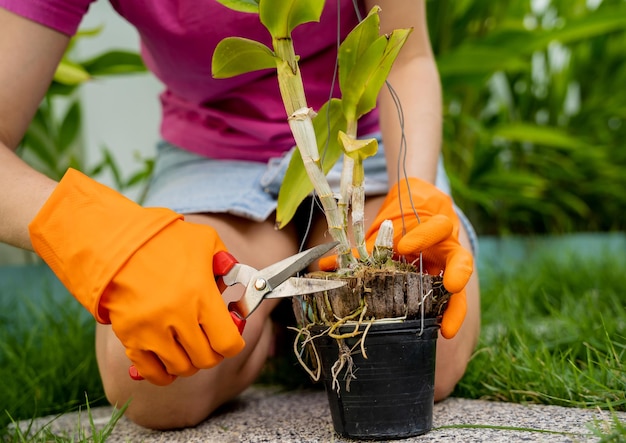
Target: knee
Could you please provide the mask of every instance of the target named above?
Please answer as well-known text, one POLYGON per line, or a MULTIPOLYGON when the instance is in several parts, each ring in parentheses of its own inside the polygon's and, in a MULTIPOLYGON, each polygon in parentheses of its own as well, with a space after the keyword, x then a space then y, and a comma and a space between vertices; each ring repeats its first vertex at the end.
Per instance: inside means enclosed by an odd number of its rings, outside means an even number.
POLYGON ((163 430, 183 428, 196 426, 204 420, 227 400, 218 389, 207 387, 207 382, 205 374, 199 373, 191 377, 179 378, 170 385, 166 386, 155 386, 146 381, 121 380, 103 379, 104 392, 109 403, 119 409, 126 406, 125 417, 139 426, 150 429, 163 430))
POLYGON ((100 333, 98 352, 98 361, 102 384, 106 398, 110 404, 119 409, 126 407, 125 416, 134 423, 146 428, 162 430, 194 426, 202 421, 221 404, 218 395, 220 391, 216 388, 211 389, 207 388, 206 375, 201 372, 191 377, 179 378, 170 385, 161 387, 153 385, 146 381, 136 381, 131 379, 128 373, 129 362, 125 357, 116 340, 104 340, 109 337, 100 333))
POLYGON ((125 413, 125 417, 134 423, 144 428, 156 430, 169 430, 186 428, 196 426, 208 418, 210 415, 220 405, 210 405, 207 401, 204 405, 195 404, 191 401, 183 405, 179 404, 175 406, 164 408, 155 408, 153 402, 138 399, 138 401, 132 400, 128 408, 125 413))
POLYGON ((169 386, 155 386, 146 381, 133 381, 128 374, 129 361, 124 356, 123 349, 117 340, 105 330, 97 334, 98 343, 97 350, 99 368, 106 398, 113 405, 120 408, 128 403, 125 415, 128 419, 142 427, 159 430, 182 428, 196 426, 207 418, 219 407, 239 394, 253 382, 264 363, 271 340, 271 325, 265 314, 250 319, 246 329, 248 347, 240 355, 224 361, 214 368, 202 370, 190 377, 179 377, 169 386))

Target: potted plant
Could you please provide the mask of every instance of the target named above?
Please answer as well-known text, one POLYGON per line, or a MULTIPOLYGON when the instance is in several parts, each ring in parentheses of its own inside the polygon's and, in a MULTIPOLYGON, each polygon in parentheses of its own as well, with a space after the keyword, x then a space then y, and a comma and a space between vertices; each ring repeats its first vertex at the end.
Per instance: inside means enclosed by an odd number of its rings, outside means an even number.
POLYGON ((348 285, 331 293, 318 293, 294 301, 294 310, 300 329, 295 354, 300 355, 299 346, 306 346, 315 357, 314 370, 302 362, 314 379, 324 378, 335 429, 340 435, 361 438, 397 438, 425 433, 431 428, 434 387, 435 351, 439 320, 449 297, 439 277, 422 273, 418 266, 393 259, 393 224, 384 221, 370 253, 365 241, 364 216, 363 160, 377 151, 376 139, 363 140, 356 138, 359 118, 373 109, 393 63, 411 31, 403 28, 381 37, 379 30, 379 8, 373 8, 342 42, 338 54, 340 99, 333 98, 316 111, 308 106, 291 35, 294 28, 303 23, 319 21, 324 5, 323 0, 218 0, 224 5, 243 12, 258 13, 260 20, 272 37, 272 49, 259 42, 231 36, 218 44, 213 57, 213 77, 225 78, 261 69, 275 69, 289 124, 298 149, 293 155, 278 198, 277 221, 279 227, 286 226, 304 199, 314 190, 323 207, 331 237, 338 242, 337 271, 313 274, 321 278, 344 279, 348 285), (343 154, 343 165, 339 196, 333 193, 325 175, 343 154), (348 219, 352 221, 353 239, 349 238, 348 219))

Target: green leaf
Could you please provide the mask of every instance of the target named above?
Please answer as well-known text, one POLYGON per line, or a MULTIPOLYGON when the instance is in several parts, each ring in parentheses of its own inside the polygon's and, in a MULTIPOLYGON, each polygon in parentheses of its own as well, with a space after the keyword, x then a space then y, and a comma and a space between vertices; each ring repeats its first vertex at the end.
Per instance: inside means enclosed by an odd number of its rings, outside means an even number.
POLYGON ((339 72, 339 78, 340 84, 346 84, 348 74, 351 73, 357 61, 367 49, 379 36, 380 24, 378 12, 381 10, 376 6, 370 10, 367 17, 358 24, 348 35, 342 43, 339 50, 338 58, 340 67, 339 72))
POLYGON ((367 91, 367 83, 373 73, 376 69, 378 62, 383 56, 387 42, 385 37, 381 36, 367 48, 353 68, 348 74, 344 76, 344 83, 339 85, 342 92, 342 101, 344 114, 349 122, 355 122, 358 118, 357 108, 363 97, 367 91))
MULTIPOLYGON (((27 130, 21 144, 20 155, 22 157, 34 156, 45 168, 46 175, 52 175, 56 172, 57 158, 54 154, 54 148, 49 137, 49 132, 45 125, 40 118, 34 118, 27 130)), ((37 114, 41 113, 38 110, 37 114)))
POLYGON ((290 38, 292 32, 294 28, 301 24, 309 22, 318 22, 324 7, 325 0, 261 0, 259 6, 259 11, 261 23, 267 28, 273 39, 290 38))
POLYGON ((81 66, 77 64, 64 59, 60 63, 55 72, 54 77, 54 81, 67 85, 77 85, 85 82, 91 79, 91 77, 87 71, 81 66))
POLYGON ((90 177, 94 177, 100 174, 104 171, 104 169, 106 166, 106 162, 103 158, 102 160, 90 169, 86 171, 85 172, 86 175, 90 177))
POLYGON ((74 101, 63 118, 59 131, 56 146, 57 153, 61 154, 67 151, 77 139, 82 122, 81 113, 81 107, 79 101, 74 101))
POLYGON ((50 86, 47 92, 47 96, 51 97, 58 96, 68 96, 72 94, 80 85, 68 85, 53 81, 50 86))
POLYGON ((100 34, 103 29, 103 25, 95 28, 89 29, 82 29, 78 30, 74 36, 70 40, 66 49, 65 54, 71 54, 78 41, 82 39, 96 36, 100 34))
MULTIPOLYGON (((278 195, 276 218, 278 228, 282 229, 292 219, 301 203, 314 189, 306 171, 299 151, 295 150, 291 159, 278 195)), ((328 172, 341 156, 342 151, 337 138, 333 136, 329 138, 329 134, 336 134, 346 128, 347 123, 341 111, 341 99, 334 99, 324 104, 317 115, 313 120, 313 124, 317 140, 324 173, 328 172)))
POLYGON ((146 68, 139 54, 133 52, 118 50, 107 52, 82 63, 83 68, 92 76, 103 75, 109 75, 124 74, 142 72, 146 72, 146 68))
POLYGON ((229 8, 230 9, 235 10, 240 12, 253 13, 258 13, 259 9, 259 0, 216 0, 221 4, 229 8))
POLYGON ((276 68, 277 59, 269 48, 261 43, 248 39, 237 37, 229 37, 219 42, 213 55, 212 64, 212 74, 214 78, 227 78, 246 73, 264 69, 276 68))
POLYGON ((108 168, 113 178, 115 185, 117 189, 123 189, 123 182, 120 170, 118 165, 110 150, 103 146, 102 151, 104 158, 104 163, 108 168))
POLYGON ((101 25, 94 28, 86 29, 80 28, 76 33, 72 39, 72 40, 85 37, 93 37, 98 36, 101 32, 105 28, 101 25))
POLYGON ((583 41, 587 41, 592 38, 601 35, 605 35, 617 31, 623 31, 626 27, 626 16, 623 6, 617 7, 613 6, 582 17, 577 20, 568 20, 565 26, 545 33, 533 44, 533 49, 539 49, 544 47, 553 41, 558 41, 565 44, 583 41))
POLYGON ((338 138, 346 156, 347 156, 354 160, 352 184, 361 186, 364 180, 364 176, 363 161, 377 152, 378 148, 378 142, 375 138, 365 139, 356 139, 349 136, 343 131, 339 131, 338 138))
POLYGON ((496 71, 503 70, 510 72, 522 71, 528 69, 530 63, 528 59, 512 51, 507 47, 502 47, 498 48, 490 47, 473 46, 467 45, 458 48, 439 57, 437 61, 438 68, 443 79, 455 76, 481 75, 490 76, 496 71))
POLYGON ((495 128, 492 133, 494 137, 500 137, 511 141, 524 142, 529 142, 540 145, 572 149, 577 149, 582 148, 587 149, 591 149, 590 145, 560 129, 553 127, 542 126, 525 123, 514 123, 501 125, 495 128))
POLYGON ((125 186, 127 188, 131 187, 143 182, 147 181, 151 176, 153 170, 154 164, 154 160, 146 160, 143 169, 136 172, 126 181, 125 186))
POLYGON ((355 139, 349 136, 342 131, 339 131, 339 140, 346 155, 356 160, 363 160, 375 154, 378 148, 378 143, 375 138, 367 139, 355 139))
POLYGON ((378 95, 386 80, 393 63, 412 29, 400 29, 394 31, 388 36, 381 36, 370 45, 362 54, 357 61, 352 70, 345 78, 345 83, 341 87, 345 114, 348 121, 354 121, 373 109, 376 105, 378 95))

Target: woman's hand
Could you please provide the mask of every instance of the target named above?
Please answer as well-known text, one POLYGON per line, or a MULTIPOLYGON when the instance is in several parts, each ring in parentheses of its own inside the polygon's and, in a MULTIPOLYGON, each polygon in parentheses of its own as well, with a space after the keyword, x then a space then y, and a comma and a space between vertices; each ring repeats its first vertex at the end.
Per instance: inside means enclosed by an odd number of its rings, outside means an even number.
POLYGON ((394 227, 394 250, 410 262, 416 262, 422 253, 423 267, 431 276, 443 273, 443 286, 453 294, 444 313, 441 328, 442 335, 447 339, 455 336, 464 320, 466 311, 465 287, 473 271, 473 259, 471 253, 461 246, 459 242, 460 221, 454 209, 451 198, 431 184, 416 178, 409 178, 392 187, 383 204, 375 220, 366 235, 368 248, 373 248, 378 230, 383 221, 391 220, 394 227))
MULTIPOLYGON (((459 242, 460 221, 454 209, 451 198, 429 183, 416 178, 409 178, 392 187, 366 235, 367 251, 372 251, 381 224, 386 220, 390 220, 394 228, 394 250, 397 259, 401 256, 409 262, 417 264, 421 253, 423 270, 432 275, 443 275, 443 286, 452 294, 442 320, 441 331, 445 339, 454 337, 463 323, 467 309, 465 293, 465 287, 473 271, 473 259, 471 253, 461 246, 459 242)), ((319 262, 321 270, 336 269, 336 257, 327 257, 319 262)))

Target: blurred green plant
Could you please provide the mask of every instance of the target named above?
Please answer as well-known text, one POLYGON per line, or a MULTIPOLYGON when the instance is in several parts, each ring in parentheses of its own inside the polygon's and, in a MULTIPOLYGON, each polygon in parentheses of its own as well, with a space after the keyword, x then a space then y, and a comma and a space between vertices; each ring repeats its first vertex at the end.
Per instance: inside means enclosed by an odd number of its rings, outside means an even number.
POLYGON ((622 146, 626 135, 626 67, 623 43, 626 36, 626 2, 622 0, 570 0, 494 2, 461 0, 429 0, 429 29, 443 84, 445 107, 443 151, 454 197, 475 224, 480 234, 534 233, 622 230, 626 227, 622 212, 626 206, 626 149, 622 146))
POLYGON ((116 188, 122 191, 145 181, 152 173, 153 159, 139 159, 141 166, 127 178, 121 176, 120 169, 110 149, 103 147, 101 160, 92 167, 88 167, 85 160, 82 136, 83 113, 78 92, 83 84, 97 78, 147 72, 139 54, 134 52, 119 50, 109 51, 79 62, 72 57, 73 50, 80 39, 97 36, 102 28, 97 28, 92 30, 80 31, 71 40, 67 50, 56 71, 52 82, 23 138, 17 153, 28 163, 39 171, 56 180, 60 180, 66 170, 70 167, 77 169, 92 177, 108 172, 112 175, 116 188))

